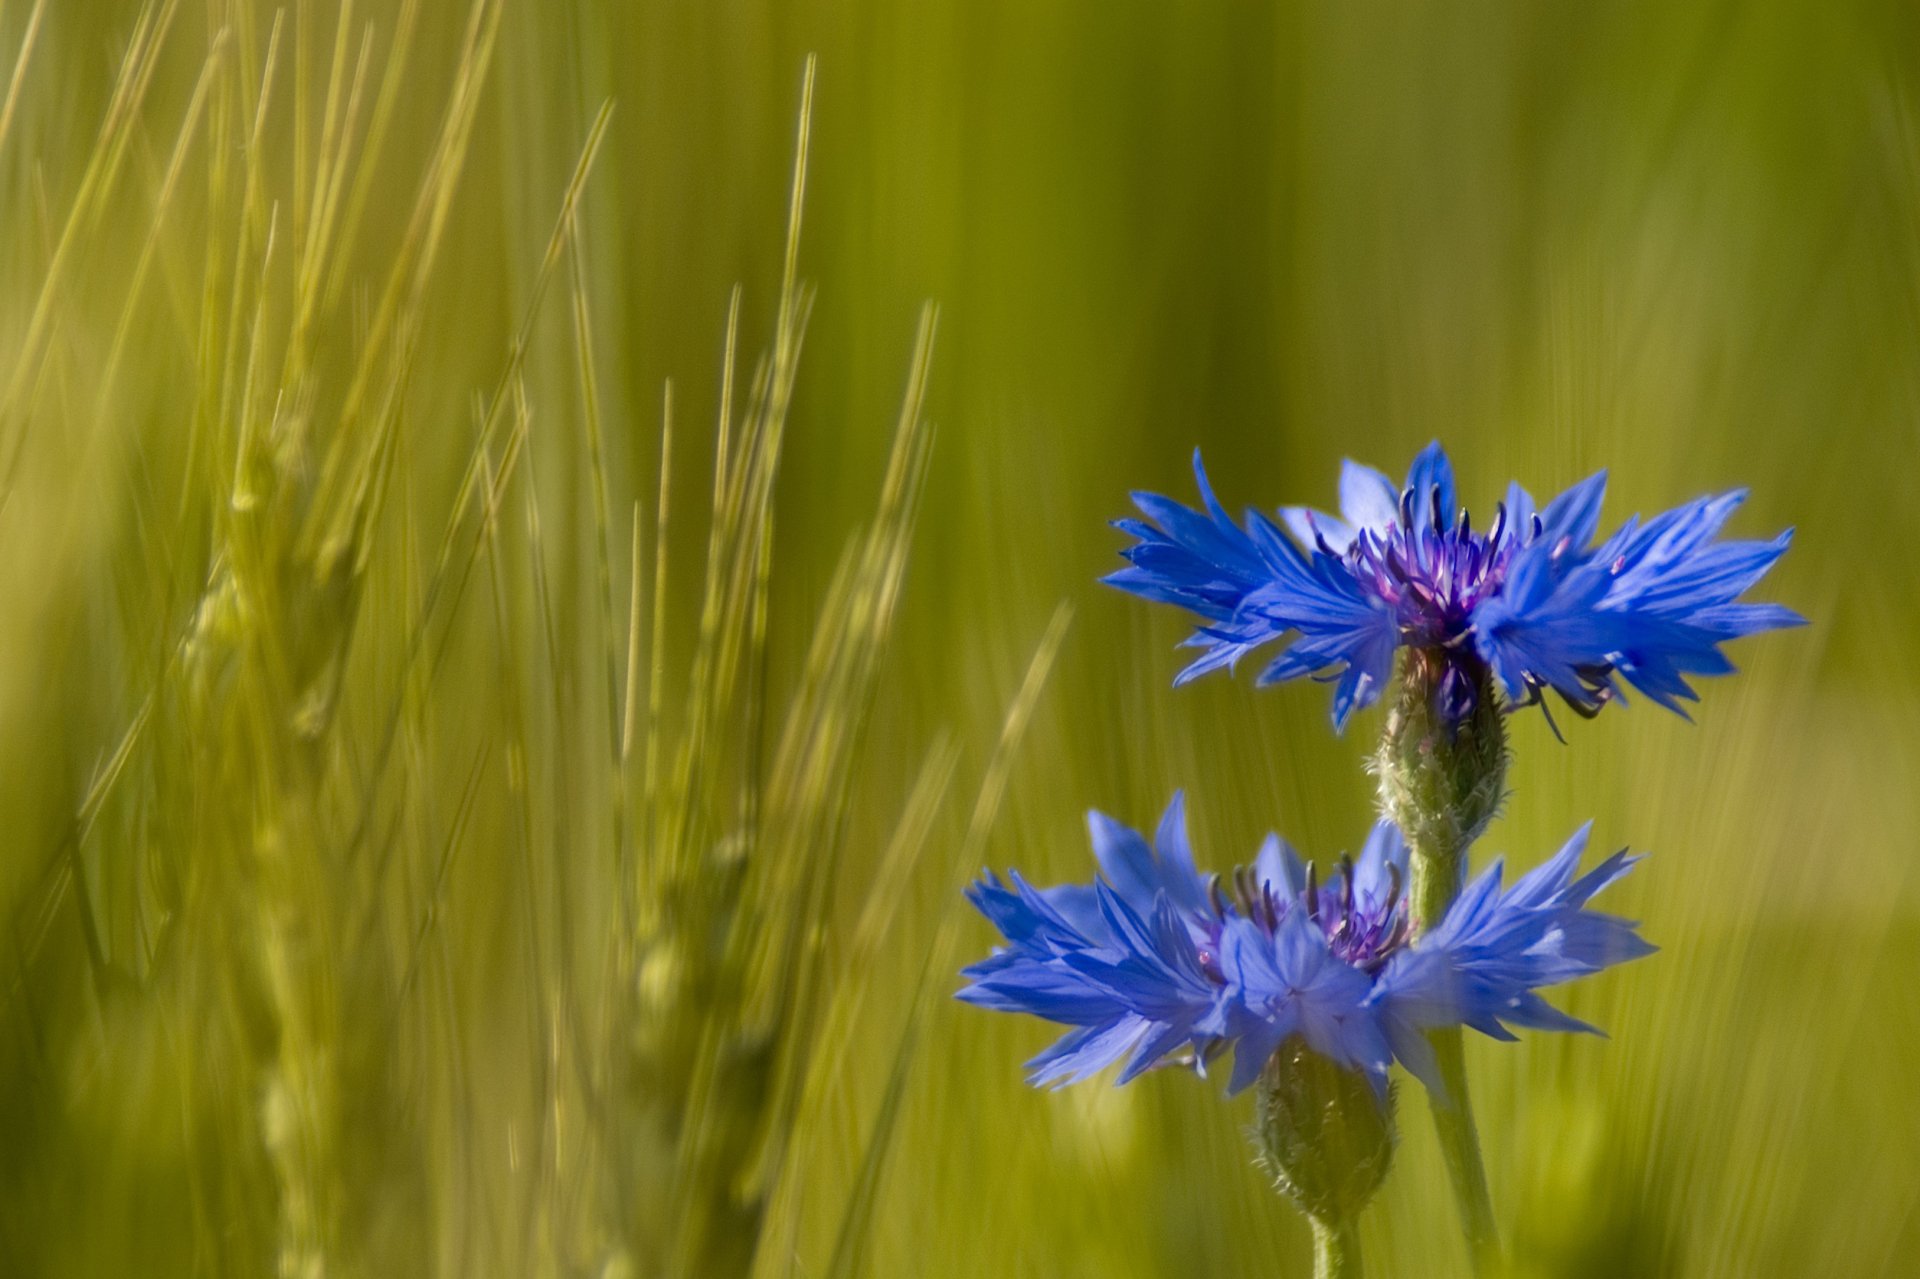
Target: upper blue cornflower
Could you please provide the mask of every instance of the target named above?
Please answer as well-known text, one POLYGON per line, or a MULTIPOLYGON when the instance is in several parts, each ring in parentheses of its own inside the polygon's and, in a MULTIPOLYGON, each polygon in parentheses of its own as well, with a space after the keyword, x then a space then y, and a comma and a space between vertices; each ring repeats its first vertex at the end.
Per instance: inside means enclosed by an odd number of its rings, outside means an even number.
POLYGON ((1205 620, 1187 644, 1206 650, 1176 680, 1183 683, 1279 639, 1284 648, 1257 679, 1261 686, 1315 673, 1338 679, 1332 711, 1336 726, 1378 698, 1401 646, 1433 657, 1435 693, 1451 716, 1464 716, 1489 669, 1513 704, 1534 703, 1550 688, 1585 715, 1620 694, 1620 679, 1681 715, 1680 699, 1697 699, 1686 678, 1733 671, 1719 645, 1733 638, 1804 621, 1780 605, 1738 602, 1788 548, 1791 530, 1769 541, 1715 541, 1715 535, 1744 498, 1744 490, 1697 499, 1643 523, 1633 518, 1605 541, 1595 544, 1605 472, 1578 483, 1538 511, 1528 491, 1513 483, 1484 533, 1456 503, 1451 464, 1436 442, 1419 454, 1398 490, 1382 472, 1347 460, 1340 485, 1341 518, 1298 506, 1278 512, 1286 532, 1257 510, 1237 526, 1215 498, 1196 452, 1194 465, 1205 514, 1158 495, 1137 493, 1134 502, 1153 523, 1127 518, 1115 524, 1139 540, 1122 552, 1132 565, 1103 580, 1145 598, 1177 604, 1205 620))
POLYGON ((1435 1089, 1440 1086, 1425 1031, 1459 1024, 1510 1040, 1509 1025, 1555 1030, 1593 1029, 1547 1005, 1536 990, 1651 952, 1629 921, 1585 909, 1587 901, 1637 861, 1619 852, 1583 877, 1574 878, 1589 832, 1583 826, 1553 859, 1503 890, 1498 862, 1465 890, 1439 923, 1413 941, 1405 897, 1408 849, 1391 823, 1377 823, 1359 855, 1323 875, 1270 835, 1253 863, 1226 880, 1198 873, 1185 830, 1183 802, 1176 794, 1151 842, 1097 811, 1089 820, 1100 876, 1092 883, 1036 889, 1014 873, 1005 884, 991 874, 969 888, 968 897, 1009 943, 962 973, 971 980, 958 997, 986 1008, 1031 1013, 1073 1029, 1028 1065, 1034 1084, 1077 1081, 1124 1059, 1120 1083, 1170 1060, 1204 1067, 1232 1047, 1231 1092, 1247 1087, 1279 1045, 1297 1034, 1314 1050, 1383 1084, 1390 1061, 1399 1060, 1435 1089))

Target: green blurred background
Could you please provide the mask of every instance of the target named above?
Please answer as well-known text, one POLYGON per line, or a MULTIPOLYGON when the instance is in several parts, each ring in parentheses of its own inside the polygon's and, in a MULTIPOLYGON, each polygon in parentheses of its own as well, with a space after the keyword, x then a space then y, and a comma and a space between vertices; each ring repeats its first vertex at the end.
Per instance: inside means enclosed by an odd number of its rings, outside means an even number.
MULTIPOLYGON (((873 511, 923 299, 941 310, 925 415, 937 429, 905 585, 819 895, 782 902, 833 988, 861 993, 781 1182, 781 1236, 754 1273, 1058 1276, 1306 1274, 1306 1232, 1249 1164, 1250 1104, 1176 1072, 1046 1095, 1020 1081, 1048 1028, 953 1005, 949 970, 990 944, 985 924, 954 912, 973 855, 1047 881, 1086 874, 1085 808, 1145 825, 1185 786, 1203 862, 1230 868, 1272 827, 1321 856, 1356 846, 1370 818, 1369 716, 1332 738, 1324 691, 1217 677, 1175 692, 1181 619, 1104 590, 1130 488, 1187 495, 1196 444, 1228 506, 1330 501, 1343 454, 1394 471, 1438 436, 1482 507, 1515 476, 1539 493, 1611 467, 1608 519, 1750 485, 1736 532, 1800 531, 1764 594, 1805 612, 1810 629, 1743 642, 1691 725, 1642 704, 1552 733, 1534 714, 1514 720, 1515 800, 1481 847, 1530 866, 1588 817, 1600 843, 1655 853, 1612 897, 1663 950, 1559 1000, 1613 1036, 1469 1045, 1495 1201, 1520 1274, 1901 1275, 1920 1267, 1920 917, 1914 469, 1920 438, 1920 16, 1908 3, 1463 4, 430 0, 295 3, 0 1, 0 464, 0 1271, 9 1274, 649 1274, 667 1271, 676 1174, 632 1170, 659 1130, 592 1107, 567 1009, 600 1009, 602 1054, 649 1036, 648 969, 620 939, 620 724, 637 512, 650 593, 664 383, 675 397, 667 642, 647 649, 673 719, 694 653, 729 289, 742 283, 742 356, 772 341, 802 63, 819 55, 800 277, 818 287, 779 473, 763 677, 768 705, 791 698, 842 548, 873 511), (255 510, 322 511, 330 439, 389 485, 348 546, 363 585, 342 597, 299 577, 309 542, 243 590, 255 510), (854 969, 846 940, 929 745, 946 733, 959 768, 877 953, 854 969), (985 845, 963 844, 969 801, 1030 656, 1060 600, 1076 610, 985 845), (615 106, 544 302, 535 281, 576 162, 604 101, 615 106), (433 268, 402 272, 396 325, 378 323, 425 179, 433 268), (304 1069, 336 1080, 324 1142, 284 1113, 304 1069), (459 495, 471 456, 504 475, 490 526, 459 495), (464 164, 434 188, 437 138, 465 100, 464 164), (354 232, 320 244, 332 189, 354 232), (841 1239, 860 1194, 871 1196, 853 1261, 841 1239)), ((1376 1274, 1466 1272, 1422 1097, 1404 1085, 1399 1165, 1362 1228, 1376 1274)), ((747 766, 771 748, 733 724, 709 748, 747 766)))

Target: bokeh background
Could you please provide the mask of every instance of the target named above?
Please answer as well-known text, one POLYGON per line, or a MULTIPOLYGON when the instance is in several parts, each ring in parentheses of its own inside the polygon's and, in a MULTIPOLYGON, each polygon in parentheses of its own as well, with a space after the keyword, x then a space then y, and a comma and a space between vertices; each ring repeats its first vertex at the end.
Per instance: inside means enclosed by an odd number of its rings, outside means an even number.
MULTIPOLYGON (((0 1271, 9 1274, 1304 1275, 1307 1234, 1249 1162, 1250 1103, 1178 1073, 1045 1095, 1020 1080, 1048 1028, 953 1005, 951 970, 990 943, 957 891, 983 861, 1048 881, 1086 874, 1085 809, 1146 825, 1185 786, 1203 861, 1230 868, 1272 827, 1322 856, 1356 846, 1370 819, 1369 716, 1333 738, 1324 691, 1217 677, 1174 691, 1182 620, 1103 589, 1130 488, 1187 495, 1197 445, 1229 506, 1329 501, 1343 454, 1398 472, 1430 437, 1452 449, 1469 502, 1612 470, 1608 519, 1751 486, 1736 533, 1799 532, 1764 594, 1804 611, 1811 628, 1743 642, 1691 724, 1642 704, 1562 726, 1516 717, 1513 803, 1478 851, 1530 866, 1590 817, 1599 843, 1655 854, 1610 896, 1663 950, 1560 1000, 1613 1037, 1469 1044, 1493 1193, 1518 1274, 1901 1275, 1920 1249, 1920 836, 1915 467, 1920 445, 1920 12, 1904 3, 1481 4, 369 0, 3 0, 0 31, 0 1271), (730 290, 741 284, 734 417, 751 422, 753 356, 783 350, 782 261, 804 62, 819 55, 798 277, 818 290, 738 598, 744 692, 699 735, 701 624, 730 290), (940 308, 923 416, 934 427, 902 586, 859 671, 807 724, 864 723, 805 794, 806 837, 753 816, 788 707, 821 685, 807 658, 846 546, 875 516, 924 300, 940 308), (975 798, 1030 660, 1062 600, 1073 610, 987 826, 975 798), (673 383, 666 574, 655 575, 664 389, 673 383), (769 1029, 743 1067, 708 1031, 728 1018, 769 1029)), ((1362 1228, 1376 1274, 1466 1273, 1422 1097, 1405 1084, 1398 1167, 1362 1228)))

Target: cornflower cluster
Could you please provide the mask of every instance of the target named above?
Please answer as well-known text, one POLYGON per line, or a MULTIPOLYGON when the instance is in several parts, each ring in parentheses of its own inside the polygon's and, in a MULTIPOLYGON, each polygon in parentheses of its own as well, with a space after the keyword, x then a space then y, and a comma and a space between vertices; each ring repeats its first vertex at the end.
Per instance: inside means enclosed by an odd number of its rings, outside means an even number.
POLYGON ((1509 886, 1498 860, 1468 882, 1468 850, 1505 798, 1506 714, 1556 698, 1585 718, 1633 691, 1684 716, 1694 677, 1730 673, 1726 642, 1803 621, 1786 607, 1743 599, 1788 548, 1790 532, 1766 541, 1718 539, 1743 492, 1701 498, 1598 539, 1603 472, 1541 506, 1513 483, 1481 532, 1456 500, 1451 463, 1436 443, 1417 456, 1403 485, 1350 460, 1341 475, 1339 517, 1301 506, 1229 517, 1194 457, 1201 510, 1146 492, 1133 497, 1144 518, 1116 521, 1135 540, 1107 584, 1195 615, 1198 658, 1176 676, 1177 685, 1277 647, 1256 682, 1264 686, 1309 675, 1332 682, 1335 731, 1399 682, 1374 761, 1383 811, 1357 854, 1320 867, 1271 834, 1251 862, 1222 875, 1198 869, 1177 794, 1151 839, 1096 811, 1088 819, 1098 873, 1091 882, 1036 888, 1016 873, 983 876, 966 894, 1006 942, 965 971, 960 999, 988 1009, 1037 1015, 1068 1030, 1028 1065, 1035 1085, 1069 1084, 1116 1066, 1121 1084, 1157 1067, 1187 1066, 1204 1075, 1230 1054, 1229 1094, 1257 1085, 1256 1145, 1277 1183, 1312 1220, 1320 1276, 1360 1274, 1355 1218, 1386 1175, 1395 1138, 1390 1070, 1397 1061, 1426 1087, 1467 1237, 1483 1261, 1498 1249, 1459 1044, 1464 1029, 1511 1041, 1515 1030, 1594 1031, 1546 1001, 1540 991, 1652 952, 1632 922, 1588 907, 1638 861, 1621 850, 1580 874, 1590 827, 1509 886))

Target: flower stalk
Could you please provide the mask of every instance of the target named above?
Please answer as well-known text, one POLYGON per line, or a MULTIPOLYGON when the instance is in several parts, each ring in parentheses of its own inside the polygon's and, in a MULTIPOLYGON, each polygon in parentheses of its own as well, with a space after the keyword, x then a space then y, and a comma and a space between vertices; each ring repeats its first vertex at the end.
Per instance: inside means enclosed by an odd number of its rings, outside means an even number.
POLYGON ((1359 1279, 1364 1274, 1357 1231, 1350 1222, 1328 1223, 1313 1218, 1312 1224, 1314 1236, 1315 1279, 1359 1279))
POLYGON ((1461 1221, 1477 1269, 1484 1271, 1498 1255, 1499 1241, 1465 1073, 1462 1032, 1457 1028, 1446 1028, 1429 1033, 1439 1075, 1448 1093, 1444 1096, 1429 1090, 1429 1105, 1461 1221))
MULTIPOLYGON (((1408 649, 1403 659, 1398 694, 1388 716, 1375 763, 1382 813, 1397 823, 1408 841, 1410 856, 1409 906, 1416 935, 1442 920, 1464 884, 1468 850, 1497 813, 1504 796, 1508 752, 1503 713, 1489 668, 1473 657, 1431 649, 1408 649)), ((1429 1090, 1429 1104, 1463 1229, 1477 1263, 1481 1268, 1498 1252, 1498 1236, 1472 1109, 1460 1027, 1450 1025, 1428 1032, 1444 1091, 1429 1090)))

